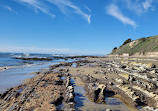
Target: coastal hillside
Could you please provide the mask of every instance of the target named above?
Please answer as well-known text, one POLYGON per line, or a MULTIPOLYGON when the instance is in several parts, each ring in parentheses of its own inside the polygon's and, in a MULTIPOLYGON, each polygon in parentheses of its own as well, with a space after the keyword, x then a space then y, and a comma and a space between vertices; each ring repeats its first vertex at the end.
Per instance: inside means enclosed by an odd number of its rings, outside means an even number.
POLYGON ((158 50, 158 35, 149 37, 145 38, 141 38, 136 40, 127 39, 120 47, 117 48, 116 46, 112 51, 111 54, 114 55, 119 54, 117 55, 122 55, 126 53, 126 54, 133 55, 141 55, 150 54, 148 53, 153 54, 157 54, 158 50))

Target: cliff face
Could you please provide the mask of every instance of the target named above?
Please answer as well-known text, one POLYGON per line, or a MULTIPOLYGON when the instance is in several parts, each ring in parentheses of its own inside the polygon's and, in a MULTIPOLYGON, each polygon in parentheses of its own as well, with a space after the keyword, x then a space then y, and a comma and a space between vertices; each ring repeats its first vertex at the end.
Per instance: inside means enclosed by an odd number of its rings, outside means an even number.
POLYGON ((142 56, 140 55, 154 56, 154 55, 158 56, 158 35, 154 36, 145 38, 141 38, 133 41, 131 41, 128 43, 122 45, 118 48, 114 48, 112 52, 110 53, 113 55, 121 55, 126 54, 133 55, 137 55, 142 56))

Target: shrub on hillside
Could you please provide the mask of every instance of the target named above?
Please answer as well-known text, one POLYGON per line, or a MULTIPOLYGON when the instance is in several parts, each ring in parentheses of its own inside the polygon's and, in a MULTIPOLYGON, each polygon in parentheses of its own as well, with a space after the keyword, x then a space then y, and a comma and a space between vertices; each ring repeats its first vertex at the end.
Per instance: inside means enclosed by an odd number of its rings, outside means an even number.
POLYGON ((114 47, 112 51, 112 53, 116 52, 117 48, 118 47, 114 47))
POLYGON ((129 39, 128 39, 122 44, 124 45, 132 41, 130 37, 129 39))
POLYGON ((117 48, 118 47, 114 47, 113 50, 116 50, 117 48))
POLYGON ((146 38, 144 37, 139 39, 143 42, 146 41, 146 38))

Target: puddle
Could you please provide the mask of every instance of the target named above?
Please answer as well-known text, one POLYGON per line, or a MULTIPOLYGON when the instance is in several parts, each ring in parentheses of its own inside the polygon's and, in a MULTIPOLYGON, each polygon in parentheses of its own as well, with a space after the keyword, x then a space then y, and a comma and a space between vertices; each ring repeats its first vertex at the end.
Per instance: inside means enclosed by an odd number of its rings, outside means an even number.
POLYGON ((62 111, 64 107, 64 106, 63 102, 62 104, 56 106, 57 108, 58 110, 59 108, 59 111, 61 110, 62 111))
POLYGON ((71 66, 71 67, 76 68, 77 66, 76 62, 75 64, 74 62, 71 66))
POLYGON ((105 97, 106 105, 123 105, 123 103, 117 98, 107 97, 106 99, 105 97))
POLYGON ((80 66, 84 66, 86 64, 84 63, 80 63, 80 66))
POLYGON ((105 98, 106 104, 98 104, 90 101, 89 99, 86 95, 86 93, 84 87, 80 86, 76 86, 75 83, 75 82, 72 78, 71 80, 72 84, 74 85, 75 99, 74 98, 75 102, 75 107, 77 111, 106 111, 106 109, 112 109, 112 111, 130 111, 124 103, 117 98, 115 98, 109 97, 105 98))
POLYGON ((63 76, 63 77, 60 78, 63 80, 65 80, 67 78, 63 76))
POLYGON ((18 89, 18 91, 16 92, 20 93, 25 89, 20 88, 22 89, 18 89))

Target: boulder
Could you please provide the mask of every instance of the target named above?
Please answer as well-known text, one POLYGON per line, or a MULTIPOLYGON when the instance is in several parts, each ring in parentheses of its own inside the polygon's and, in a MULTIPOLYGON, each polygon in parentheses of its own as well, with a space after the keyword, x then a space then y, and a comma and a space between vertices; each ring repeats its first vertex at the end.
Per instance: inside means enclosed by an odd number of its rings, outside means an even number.
POLYGON ((147 63, 149 64, 145 64, 145 67, 148 69, 152 68, 156 68, 156 65, 155 65, 151 63, 147 63))
POLYGON ((155 73, 158 73, 158 69, 155 69, 155 73))
POLYGON ((75 106, 74 102, 68 102, 70 103, 65 103, 64 105, 64 109, 62 110, 67 111, 75 111, 74 106, 75 108, 75 106))
POLYGON ((130 78, 130 75, 128 74, 119 74, 119 75, 127 80, 131 79, 130 78))
POLYGON ((123 84, 124 83, 122 79, 117 78, 114 80, 118 83, 123 84))
POLYGON ((99 103, 104 103, 105 101, 105 94, 106 86, 103 84, 94 83, 90 83, 86 85, 85 88, 87 96, 91 99, 89 100, 93 100, 91 101, 99 103))
POLYGON ((124 65, 122 65, 121 68, 123 68, 123 69, 127 67, 124 65))
POLYGON ((74 92, 74 87, 72 86, 68 86, 65 92, 64 99, 64 101, 67 103, 75 101, 74 100, 75 95, 74 92))

